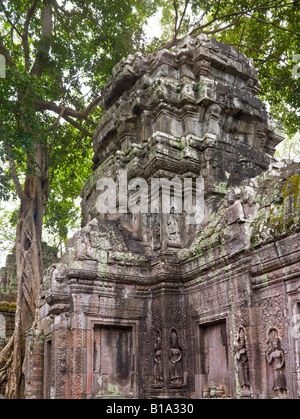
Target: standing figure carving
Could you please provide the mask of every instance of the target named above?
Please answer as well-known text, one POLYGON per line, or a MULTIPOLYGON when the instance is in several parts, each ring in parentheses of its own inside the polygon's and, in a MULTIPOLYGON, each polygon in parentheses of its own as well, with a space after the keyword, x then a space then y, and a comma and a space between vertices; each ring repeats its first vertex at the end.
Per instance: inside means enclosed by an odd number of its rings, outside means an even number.
POLYGON ((250 390, 249 369, 248 351, 246 343, 245 330, 241 327, 239 330, 238 341, 237 339, 238 344, 238 348, 237 350, 236 357, 238 364, 238 372, 240 385, 242 390, 246 391, 250 390))
POLYGON ((160 219, 155 213, 153 223, 154 226, 152 234, 153 234, 153 250, 156 251, 160 249, 161 247, 161 230, 160 219))
POLYGON ((169 353, 169 358, 170 376, 171 384, 175 384, 180 385, 182 384, 182 354, 178 341, 178 336, 177 332, 175 328, 173 328, 170 333, 170 343, 171 347, 169 353))
POLYGON ((175 211, 174 207, 172 207, 169 216, 168 214, 167 225, 167 236, 169 241, 174 243, 175 242, 180 242, 180 237, 178 221, 178 217, 175 211))
POLYGON ((269 337, 268 342, 269 348, 266 354, 267 361, 273 368, 273 390, 279 395, 285 395, 287 390, 286 386, 285 363, 285 357, 283 349, 281 347, 281 342, 278 336, 278 331, 275 329, 271 329, 269 333, 269 337))
POLYGON ((155 385, 163 385, 163 378, 162 357, 162 351, 161 338, 161 334, 159 330, 157 330, 154 346, 155 350, 154 361, 154 381, 155 385))

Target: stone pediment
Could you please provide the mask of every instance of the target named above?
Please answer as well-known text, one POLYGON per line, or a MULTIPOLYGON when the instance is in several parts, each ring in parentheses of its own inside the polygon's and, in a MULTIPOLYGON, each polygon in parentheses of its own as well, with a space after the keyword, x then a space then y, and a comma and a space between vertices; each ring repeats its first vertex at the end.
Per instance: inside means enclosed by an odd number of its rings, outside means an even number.
POLYGON ((148 256, 171 253, 187 246, 200 228, 201 221, 212 214, 230 186, 238 185, 245 179, 255 177, 270 166, 276 145, 282 140, 281 130, 268 115, 264 105, 255 95, 259 86, 256 69, 248 59, 233 47, 227 46, 203 35, 193 38, 189 36, 171 51, 161 50, 151 55, 135 54, 124 59, 114 68, 113 73, 102 92, 102 102, 103 114, 93 136, 94 156, 94 171, 81 192, 82 202, 83 226, 100 215, 97 207, 101 194, 97 188, 97 182, 105 177, 115 182, 117 193, 121 174, 126 172, 126 182, 136 178, 144 179, 148 186, 148 204, 150 199, 151 181, 156 178, 171 180, 178 179, 182 187, 188 177, 193 183, 193 200, 196 195, 195 179, 203 179, 204 198, 202 211, 196 222, 192 222, 184 210, 171 219, 167 216, 157 219, 150 207, 142 214, 134 216, 128 211, 120 211, 120 194, 115 197, 115 212, 109 217, 101 214, 100 218, 113 220, 136 241, 148 256), (174 232, 170 233, 168 227, 172 224, 174 232))

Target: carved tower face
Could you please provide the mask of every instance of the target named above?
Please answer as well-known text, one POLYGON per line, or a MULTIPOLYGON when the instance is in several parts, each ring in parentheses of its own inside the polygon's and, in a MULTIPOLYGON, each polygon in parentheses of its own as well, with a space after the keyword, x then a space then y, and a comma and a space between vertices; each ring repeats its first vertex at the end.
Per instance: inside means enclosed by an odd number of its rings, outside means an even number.
MULTIPOLYGON (((215 210, 216 206, 226 193, 229 186, 239 184, 244 178, 253 177, 268 167, 276 145, 282 139, 279 131, 268 117, 264 104, 254 96, 259 86, 257 72, 248 59, 234 48, 220 43, 201 34, 195 38, 187 37, 173 51, 162 50, 152 55, 135 54, 124 59, 116 66, 102 93, 103 116, 94 133, 94 174, 82 191, 83 225, 97 217, 116 220, 140 241, 147 254, 171 254, 186 246, 199 229, 200 223, 215 210), (115 210, 109 214, 98 214, 96 202, 103 202, 104 196, 103 190, 97 190, 97 181, 107 177, 115 182, 117 188, 109 201, 116 200, 115 210), (164 181, 169 189, 169 211, 162 211, 163 198, 154 200, 153 179, 164 181), (130 202, 135 201, 143 204, 143 210, 138 213, 131 211, 126 202, 126 193, 130 202), (187 195, 189 187, 194 207, 192 213, 187 212, 187 195), (126 174, 129 186, 121 180, 121 172, 126 174), (203 179, 203 185, 196 188, 196 179, 203 179), (198 207, 199 213, 195 219, 198 207)), ((160 183, 161 191, 165 187, 160 183)))

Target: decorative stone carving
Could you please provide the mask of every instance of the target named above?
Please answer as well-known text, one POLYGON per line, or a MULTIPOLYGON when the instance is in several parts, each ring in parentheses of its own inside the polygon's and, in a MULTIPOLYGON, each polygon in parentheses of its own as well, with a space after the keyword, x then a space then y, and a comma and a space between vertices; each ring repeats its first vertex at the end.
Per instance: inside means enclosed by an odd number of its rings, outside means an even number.
POLYGON ((285 361, 285 355, 283 350, 281 347, 281 342, 278 333, 277 329, 273 328, 269 331, 269 338, 267 342, 269 348, 266 354, 267 362, 272 366, 273 370, 273 389, 278 395, 285 396, 287 389, 286 384, 285 361))
POLYGON ((269 331, 275 329, 281 336, 285 326, 284 302, 281 295, 277 295, 266 299, 261 302, 261 313, 263 321, 262 322, 262 330, 264 334, 264 339, 269 340, 269 331))
POLYGON ((174 209, 173 212, 171 209, 171 213, 167 216, 167 234, 168 244, 173 247, 181 247, 178 220, 178 215, 174 213, 174 209))
POLYGON ((242 327, 239 329, 237 342, 238 344, 238 348, 236 353, 236 357, 238 365, 239 380, 240 386, 242 391, 249 391, 250 389, 249 368, 248 349, 246 343, 246 338, 245 329, 242 327))
POLYGON ((160 218, 157 214, 157 216, 154 216, 154 220, 153 239, 153 251, 156 251, 161 249, 161 225, 160 218))
POLYGON ((182 352, 180 347, 179 346, 178 338, 178 334, 175 328, 172 328, 170 332, 170 340, 169 361, 170 379, 171 385, 182 385, 183 381, 182 370, 182 352))
POLYGON ((162 387, 164 383, 163 373, 162 354, 162 343, 161 334, 160 330, 157 329, 154 346, 155 351, 154 352, 154 382, 155 386, 162 387))

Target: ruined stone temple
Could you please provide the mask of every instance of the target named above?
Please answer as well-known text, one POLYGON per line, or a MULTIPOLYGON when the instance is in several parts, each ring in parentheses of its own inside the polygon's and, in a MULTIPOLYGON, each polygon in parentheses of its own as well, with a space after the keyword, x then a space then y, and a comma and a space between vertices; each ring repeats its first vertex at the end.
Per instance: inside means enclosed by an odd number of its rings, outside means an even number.
MULTIPOLYGON (((200 34, 197 38, 188 37, 172 50, 161 50, 151 55, 137 53, 122 60, 114 69, 102 93, 102 117, 94 133, 93 173, 82 190, 82 228, 74 235, 63 258, 45 271, 40 298, 41 334, 27 336, 26 396, 30 398, 138 398, 142 399, 227 397, 236 398, 299 398, 300 391, 300 165, 273 161, 275 147, 282 139, 282 132, 266 111, 266 107, 256 96, 259 86, 257 72, 250 61, 236 49, 200 34), (203 179, 203 217, 191 215, 184 206, 181 212, 175 211, 175 187, 171 187, 169 213, 161 212, 161 200, 151 211, 139 212, 124 211, 124 197, 118 193, 120 174, 126 172, 128 180, 143 179, 150 185, 152 179, 168 179, 170 184, 190 178, 190 192, 195 199, 197 179, 203 179), (98 209, 104 192, 98 186, 103 178, 113 180, 116 185, 116 212, 102 214, 98 209)), ((132 199, 143 200, 137 188, 132 199)))

